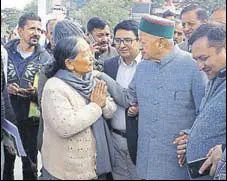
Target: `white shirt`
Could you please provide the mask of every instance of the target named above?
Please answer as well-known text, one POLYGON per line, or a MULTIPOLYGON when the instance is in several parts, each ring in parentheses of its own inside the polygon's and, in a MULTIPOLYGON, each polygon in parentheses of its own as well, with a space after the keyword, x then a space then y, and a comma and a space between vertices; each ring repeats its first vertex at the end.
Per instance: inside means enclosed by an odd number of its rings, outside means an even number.
POLYGON ((29 57, 34 53, 32 52, 26 52, 20 49, 18 44, 17 48, 17 52, 20 53, 21 56, 25 59, 29 57))
MULTIPOLYGON (((142 61, 142 56, 140 53, 136 58, 132 63, 133 64, 128 65, 124 62, 122 57, 120 57, 119 62, 119 67, 116 80, 122 87, 127 88, 129 88, 128 87, 132 80, 136 71, 136 68, 138 64, 142 61)), ((119 130, 126 130, 126 125, 125 112, 125 108, 118 105, 117 111, 116 112, 112 120, 111 119, 111 124, 112 128, 119 130)))

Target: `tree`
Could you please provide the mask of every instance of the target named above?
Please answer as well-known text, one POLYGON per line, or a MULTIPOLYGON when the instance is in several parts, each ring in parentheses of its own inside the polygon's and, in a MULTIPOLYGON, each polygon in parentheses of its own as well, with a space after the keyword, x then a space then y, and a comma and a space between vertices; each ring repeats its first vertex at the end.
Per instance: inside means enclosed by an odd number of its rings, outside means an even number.
POLYGON ((28 4, 26 5, 23 11, 25 13, 31 13, 32 12, 36 14, 37 16, 38 14, 38 0, 33 0, 28 4))
POLYGON ((11 8, 8 8, 1 10, 2 21, 2 24, 3 28, 2 26, 1 31, 4 35, 4 33, 6 30, 10 31, 14 31, 16 27, 19 20, 19 18, 22 14, 22 11, 21 11, 17 9, 11 8))
POLYGON ((130 12, 131 4, 133 0, 90 0, 83 8, 79 9, 73 13, 71 17, 72 17, 84 26, 86 27, 86 25, 89 19, 96 16, 100 17, 104 19, 109 23, 111 28, 112 28, 121 21, 130 17, 130 12))

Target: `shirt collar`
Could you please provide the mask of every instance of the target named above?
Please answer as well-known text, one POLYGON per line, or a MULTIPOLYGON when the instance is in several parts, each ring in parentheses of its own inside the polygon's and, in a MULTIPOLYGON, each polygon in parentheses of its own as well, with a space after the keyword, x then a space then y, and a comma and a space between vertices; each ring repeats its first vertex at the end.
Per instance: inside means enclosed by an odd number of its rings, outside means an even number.
POLYGON ((123 57, 120 56, 119 60, 119 64, 122 64, 126 66, 134 66, 132 65, 137 64, 138 65, 142 60, 142 56, 141 52, 140 52, 133 62, 132 64, 128 65, 124 62, 123 57))

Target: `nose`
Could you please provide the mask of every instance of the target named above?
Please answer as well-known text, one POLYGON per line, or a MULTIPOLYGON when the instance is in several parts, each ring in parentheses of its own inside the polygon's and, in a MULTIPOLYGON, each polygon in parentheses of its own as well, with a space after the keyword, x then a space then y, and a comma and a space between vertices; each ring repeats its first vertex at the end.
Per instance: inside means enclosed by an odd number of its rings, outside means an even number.
POLYGON ((200 71, 204 69, 205 66, 203 62, 199 61, 198 63, 198 67, 200 71))
POLYGON ((36 29, 35 28, 33 34, 40 36, 41 34, 40 30, 36 29))
POLYGON ((140 41, 140 51, 144 50, 143 49, 143 45, 140 41))
POLYGON ((120 48, 125 47, 125 45, 123 41, 121 41, 119 45, 120 48))
POLYGON ((185 23, 184 28, 183 27, 184 31, 188 31, 192 28, 187 24, 189 23, 185 23))
POLYGON ((108 36, 103 36, 101 40, 103 42, 108 42, 108 36))

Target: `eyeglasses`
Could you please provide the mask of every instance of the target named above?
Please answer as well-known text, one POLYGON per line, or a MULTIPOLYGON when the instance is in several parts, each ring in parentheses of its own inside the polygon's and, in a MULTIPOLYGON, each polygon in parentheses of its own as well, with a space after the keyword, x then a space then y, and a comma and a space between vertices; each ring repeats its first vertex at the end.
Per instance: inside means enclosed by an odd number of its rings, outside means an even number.
POLYGON ((121 43, 121 41, 124 45, 128 45, 132 44, 132 42, 136 40, 137 42, 138 40, 138 38, 134 39, 130 38, 119 39, 121 38, 116 38, 115 37, 114 42, 116 45, 120 45, 121 43))

